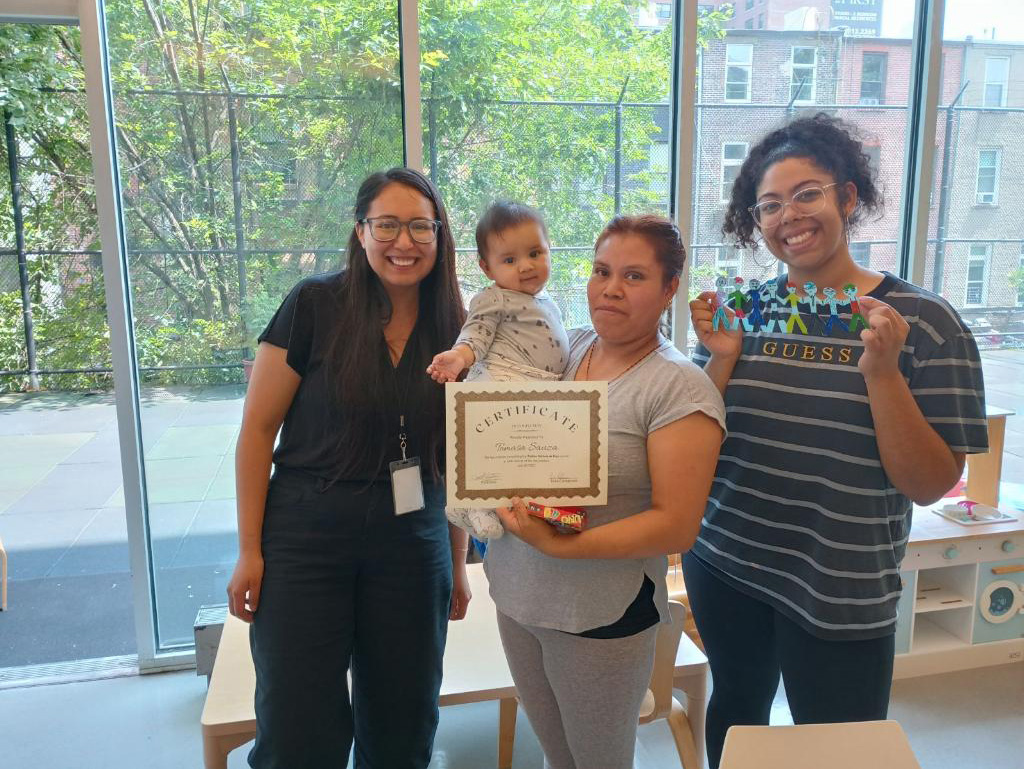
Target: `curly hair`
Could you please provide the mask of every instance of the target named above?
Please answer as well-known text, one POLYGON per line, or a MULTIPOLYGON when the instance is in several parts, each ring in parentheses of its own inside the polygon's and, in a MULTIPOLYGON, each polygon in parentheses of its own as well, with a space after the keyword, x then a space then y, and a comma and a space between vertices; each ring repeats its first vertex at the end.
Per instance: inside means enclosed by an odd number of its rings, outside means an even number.
POLYGON ((793 157, 806 158, 830 173, 838 184, 837 189, 841 206, 846 202, 845 184, 850 181, 856 186, 858 205, 846 220, 848 230, 858 223, 867 213, 880 212, 882 205, 882 194, 875 180, 868 155, 864 150, 863 141, 854 125, 823 112, 814 115, 797 118, 770 133, 751 149, 734 182, 722 229, 723 235, 733 236, 740 247, 757 248, 755 237, 756 225, 749 208, 756 203, 757 189, 767 169, 776 162, 793 157))

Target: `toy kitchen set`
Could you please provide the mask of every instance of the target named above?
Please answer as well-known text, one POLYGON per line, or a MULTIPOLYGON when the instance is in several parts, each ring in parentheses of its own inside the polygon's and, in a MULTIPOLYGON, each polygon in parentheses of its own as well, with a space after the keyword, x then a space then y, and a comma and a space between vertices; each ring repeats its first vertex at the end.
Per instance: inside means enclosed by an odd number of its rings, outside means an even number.
POLYGON ((915 507, 910 538, 901 573, 904 589, 899 608, 896 641, 895 678, 901 678, 1024 661, 1024 512, 1008 509, 998 512, 1000 475, 1006 418, 1014 412, 989 406, 988 411, 990 453, 968 456, 966 498, 980 504, 972 510, 970 504, 957 508, 955 499, 944 499, 930 507, 915 507))

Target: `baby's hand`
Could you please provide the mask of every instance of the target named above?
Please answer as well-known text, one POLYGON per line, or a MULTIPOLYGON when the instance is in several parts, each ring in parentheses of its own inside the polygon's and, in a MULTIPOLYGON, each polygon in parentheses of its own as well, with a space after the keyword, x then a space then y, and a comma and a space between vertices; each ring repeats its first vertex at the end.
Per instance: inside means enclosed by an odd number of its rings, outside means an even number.
POLYGON ((455 349, 437 354, 425 371, 438 383, 444 383, 450 381, 456 381, 465 367, 465 363, 461 355, 455 349))

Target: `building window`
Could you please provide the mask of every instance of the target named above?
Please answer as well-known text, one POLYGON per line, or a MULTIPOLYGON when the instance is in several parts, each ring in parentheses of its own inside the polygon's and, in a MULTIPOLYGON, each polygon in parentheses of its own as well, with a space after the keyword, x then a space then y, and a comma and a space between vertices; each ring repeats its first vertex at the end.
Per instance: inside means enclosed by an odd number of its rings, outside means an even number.
POLYGON ((729 202, 733 185, 748 151, 748 144, 744 142, 725 142, 722 146, 721 191, 720 202, 729 202))
POLYGON ((998 183, 1001 149, 979 149, 978 154, 976 189, 976 204, 995 205, 998 201, 998 183))
POLYGON ((656 15, 659 20, 668 20, 671 18, 672 8, 671 3, 657 3, 656 8, 656 15))
POLYGON ((745 6, 745 10, 749 11, 754 9, 754 0, 746 0, 745 6))
POLYGON ((985 61, 985 77, 983 107, 1005 107, 1007 92, 1009 68, 1009 58, 1003 57, 987 57, 985 61))
POLYGON ((855 263, 865 268, 869 268, 870 264, 870 258, 871 244, 866 242, 855 242, 850 244, 849 248, 850 254, 855 263))
POLYGON ((727 44, 726 49, 726 69, 725 102, 750 102, 751 96, 752 52, 753 46, 749 44, 727 44))
POLYGON ((991 244, 972 244, 969 248, 969 256, 967 270, 965 305, 970 306, 980 306, 985 304, 987 277, 991 248, 991 244))
POLYGON ((790 100, 796 103, 814 103, 816 87, 816 49, 809 47, 792 47, 790 100))
POLYGON ((715 268, 716 275, 725 275, 731 281, 739 275, 742 265, 742 256, 740 250, 730 246, 719 246, 716 251, 715 268))
MULTIPOLYGON (((1016 302, 1017 306, 1024 306, 1024 279, 1017 285, 1017 298, 1016 302)), ((1022 243, 1019 251, 1021 251, 1018 264, 1019 268, 1019 274, 1024 276, 1024 243, 1022 243)))
POLYGON ((865 52, 863 56, 860 95, 860 104, 877 105, 884 104, 885 90, 885 81, 887 65, 887 53, 865 52))
POLYGON ((747 29, 753 29, 754 27, 754 21, 752 17, 746 20, 744 24, 744 28, 747 29))
POLYGON ((764 13, 758 15, 758 20, 757 29, 765 29, 764 13))

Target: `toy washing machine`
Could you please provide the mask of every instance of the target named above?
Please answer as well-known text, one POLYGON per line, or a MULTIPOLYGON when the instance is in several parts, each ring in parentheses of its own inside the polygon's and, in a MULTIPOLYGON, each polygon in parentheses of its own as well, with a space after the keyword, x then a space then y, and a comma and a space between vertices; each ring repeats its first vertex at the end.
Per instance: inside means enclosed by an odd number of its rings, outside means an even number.
POLYGON ((978 588, 973 638, 973 643, 979 643, 1024 638, 1024 559, 1015 559, 1006 561, 979 563, 978 588))

